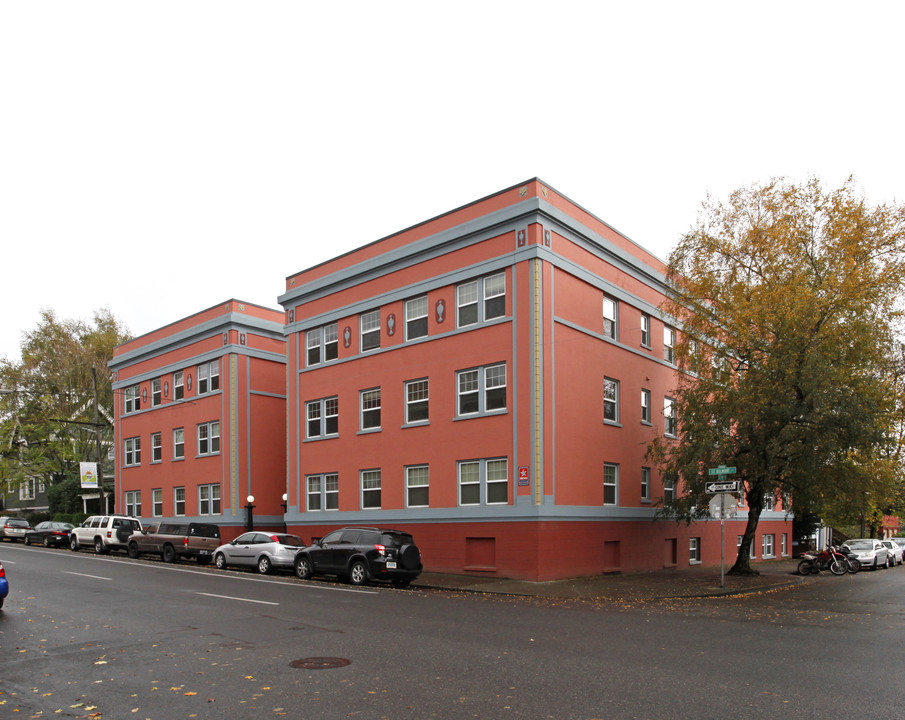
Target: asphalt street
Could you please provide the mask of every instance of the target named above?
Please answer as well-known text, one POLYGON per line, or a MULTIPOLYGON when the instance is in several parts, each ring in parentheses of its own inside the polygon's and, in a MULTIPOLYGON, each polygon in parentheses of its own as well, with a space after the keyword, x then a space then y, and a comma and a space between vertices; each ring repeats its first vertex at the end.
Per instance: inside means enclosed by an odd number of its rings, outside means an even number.
POLYGON ((903 662, 905 567, 838 578, 827 575, 767 592, 726 597, 665 599, 657 603, 620 603, 437 589, 356 588, 332 582, 303 582, 289 576, 266 578, 247 572, 219 571, 190 564, 171 565, 3 543, 0 551, 13 591, 0 617, 0 713, 1 718, 262 718, 555 718, 562 720, 641 718, 767 718, 801 714, 810 718, 884 718, 905 716, 905 701, 894 672, 903 662))

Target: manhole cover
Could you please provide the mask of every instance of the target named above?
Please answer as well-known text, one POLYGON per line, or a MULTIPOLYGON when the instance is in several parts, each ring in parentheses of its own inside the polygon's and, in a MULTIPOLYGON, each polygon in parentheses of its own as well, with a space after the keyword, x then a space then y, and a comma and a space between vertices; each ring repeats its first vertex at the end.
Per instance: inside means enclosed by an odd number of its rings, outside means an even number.
POLYGON ((350 664, 350 660, 337 657, 312 657, 291 661, 290 666, 294 668, 309 669, 332 669, 346 666, 350 664))

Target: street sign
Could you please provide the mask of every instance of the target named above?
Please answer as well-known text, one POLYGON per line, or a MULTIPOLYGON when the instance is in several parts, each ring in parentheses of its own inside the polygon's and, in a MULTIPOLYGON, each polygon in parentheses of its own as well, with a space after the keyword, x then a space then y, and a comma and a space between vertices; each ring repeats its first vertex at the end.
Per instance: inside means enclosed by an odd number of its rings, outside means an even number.
POLYGON ((735 480, 722 480, 724 481, 709 482, 705 483, 705 492, 710 493, 738 492, 738 488, 739 482, 735 480))
POLYGON ((707 473, 711 476, 719 476, 732 474, 736 474, 736 467, 727 467, 723 465, 716 468, 710 468, 707 473))

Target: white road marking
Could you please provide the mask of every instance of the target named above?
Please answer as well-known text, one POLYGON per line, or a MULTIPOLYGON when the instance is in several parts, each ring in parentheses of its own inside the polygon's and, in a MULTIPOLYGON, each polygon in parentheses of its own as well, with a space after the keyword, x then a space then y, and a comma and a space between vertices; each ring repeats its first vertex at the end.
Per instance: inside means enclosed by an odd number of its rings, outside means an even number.
POLYGON ((85 577, 101 580, 105 580, 109 581, 113 578, 92 575, 88 574, 66 571, 66 574, 70 574, 85 577))
POLYGON ((269 605, 278 606, 280 603, 274 602, 264 601, 232 596, 221 595, 202 592, 196 592, 196 594, 215 598, 241 601, 269 605))

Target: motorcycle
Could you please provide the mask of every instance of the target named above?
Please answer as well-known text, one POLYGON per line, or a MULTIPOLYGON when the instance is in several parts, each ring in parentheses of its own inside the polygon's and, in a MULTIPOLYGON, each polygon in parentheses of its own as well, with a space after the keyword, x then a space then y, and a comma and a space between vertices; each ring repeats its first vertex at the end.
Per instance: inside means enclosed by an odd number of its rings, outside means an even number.
POLYGON ((828 570, 835 575, 843 575, 849 572, 850 563, 846 555, 834 546, 830 546, 819 553, 807 552, 802 554, 802 559, 798 566, 798 573, 803 575, 810 574, 817 574, 822 570, 828 570))
POLYGON ((861 568, 861 563, 854 552, 847 546, 844 545, 836 549, 845 557, 848 572, 853 574, 858 572, 861 568))

